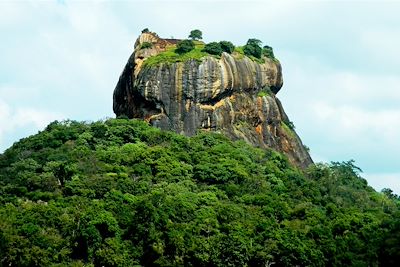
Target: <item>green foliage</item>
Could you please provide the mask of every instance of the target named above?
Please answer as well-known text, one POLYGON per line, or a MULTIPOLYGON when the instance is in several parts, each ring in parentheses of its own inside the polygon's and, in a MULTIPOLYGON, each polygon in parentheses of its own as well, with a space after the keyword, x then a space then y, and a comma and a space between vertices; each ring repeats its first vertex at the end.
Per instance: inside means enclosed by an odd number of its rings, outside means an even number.
POLYGON ((243 49, 243 46, 236 46, 234 50, 233 55, 236 59, 243 59, 245 57, 243 49))
POLYGON ((273 48, 267 45, 265 45, 262 50, 262 55, 268 58, 275 59, 274 53, 273 52, 273 48))
POLYGON ((183 54, 189 52, 195 48, 195 45, 193 41, 191 40, 183 40, 179 42, 178 41, 175 52, 179 54, 183 54))
POLYGON ((309 153, 310 152, 310 148, 306 145, 303 144, 304 149, 309 153))
POLYGON ((146 28, 142 30, 141 33, 149 33, 150 32, 148 28, 146 28))
POLYGON ((201 40, 202 38, 202 32, 200 30, 196 29, 191 31, 189 36, 187 37, 193 40, 201 40))
MULTIPOLYGON (((176 45, 171 45, 166 48, 166 50, 148 58, 144 62, 144 66, 152 66, 165 63, 170 64, 170 63, 183 62, 190 60, 194 60, 201 61, 202 58, 206 56, 213 56, 217 58, 224 52, 231 54, 237 59, 241 59, 245 56, 256 62, 261 64, 266 62, 262 56, 269 57, 277 61, 273 55, 272 47, 267 46, 261 47, 261 41, 257 39, 249 39, 246 45, 244 46, 235 47, 232 43, 228 41, 212 42, 205 45, 202 41, 198 41, 202 38, 188 36, 192 40, 182 40, 176 45)), ((153 44, 145 42, 139 49, 151 48, 153 44)), ((195 32, 194 36, 199 36, 199 32, 195 32)))
POLYGON ((293 122, 289 120, 285 120, 284 123, 290 130, 294 131, 295 130, 295 126, 293 122))
POLYGON ((144 62, 144 66, 152 66, 160 64, 170 64, 178 62, 184 62, 190 60, 195 60, 199 61, 204 57, 209 55, 209 54, 203 51, 204 47, 204 44, 200 43, 197 44, 196 43, 194 49, 189 52, 181 54, 176 53, 176 46, 172 46, 168 47, 166 51, 164 52, 159 53, 158 55, 147 58, 144 62))
POLYGON ((258 92, 257 96, 260 97, 269 96, 273 95, 272 91, 271 90, 268 86, 267 86, 263 88, 258 92))
POLYGON ((152 46, 154 45, 150 42, 143 42, 140 47, 140 49, 145 49, 154 47, 152 46))
POLYGON ((389 198, 392 199, 399 199, 399 196, 393 193, 393 189, 392 191, 390 188, 384 188, 380 191, 389 198))
POLYGON ((267 91, 262 90, 258 92, 257 96, 260 97, 268 96, 269 95, 267 91))
POLYGON ((243 49, 244 54, 248 56, 252 56, 256 58, 261 59, 262 53, 261 43, 263 43, 260 40, 256 39, 252 38, 254 39, 249 39, 243 49))
POLYGON ((237 46, 236 48, 235 46, 234 52, 241 55, 244 55, 243 46, 237 46))
POLYGON ((381 193, 375 192, 360 175, 361 170, 352 161, 313 165, 309 169, 301 171, 291 166, 286 157, 274 151, 254 148, 242 142, 233 142, 217 133, 202 133, 190 138, 150 127, 143 121, 118 119, 90 123, 81 123, 73 121, 53 122, 42 132, 19 141, 0 155, 0 266, 266 266, 274 261, 277 266, 396 266, 400 257, 400 200, 388 189, 381 193))
POLYGON ((230 54, 235 50, 235 47, 231 42, 227 41, 220 41, 219 43, 221 47, 222 51, 230 54))
POLYGON ((293 140, 297 138, 296 137, 295 132, 294 133, 295 128, 294 124, 290 121, 288 120, 284 120, 286 121, 281 121, 281 126, 283 130, 286 134, 288 136, 292 138, 293 140))
POLYGON ((219 55, 221 55, 223 51, 221 47, 221 44, 216 42, 212 42, 205 45, 203 51, 210 54, 215 55, 221 56, 219 55))

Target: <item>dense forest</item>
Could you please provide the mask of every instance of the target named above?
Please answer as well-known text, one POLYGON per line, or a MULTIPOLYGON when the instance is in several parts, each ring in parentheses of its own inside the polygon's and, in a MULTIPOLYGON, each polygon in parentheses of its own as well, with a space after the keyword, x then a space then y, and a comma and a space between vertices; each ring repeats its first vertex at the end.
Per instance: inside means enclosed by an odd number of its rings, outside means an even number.
POLYGON ((139 120, 110 119, 92 123, 84 123, 72 121, 54 122, 38 134, 22 139, 0 155, 0 266, 393 266, 400 261, 400 200, 389 189, 376 193, 360 175, 360 169, 351 161, 314 165, 305 170, 300 170, 290 164, 286 157, 274 151, 251 147, 242 141, 234 142, 216 133, 202 132, 191 138, 154 128, 139 120))

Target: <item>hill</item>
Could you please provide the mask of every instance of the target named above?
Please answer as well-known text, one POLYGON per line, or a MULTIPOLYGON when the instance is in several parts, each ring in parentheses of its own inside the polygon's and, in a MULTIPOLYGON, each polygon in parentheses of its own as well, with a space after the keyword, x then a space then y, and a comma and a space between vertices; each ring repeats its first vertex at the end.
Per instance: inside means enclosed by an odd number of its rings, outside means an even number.
POLYGON ((189 137, 151 127, 142 121, 117 119, 82 124, 74 121, 52 122, 44 131, 19 141, 0 155, 0 266, 251 266, 368 266, 394 266, 400 261, 400 200, 387 190, 383 193, 375 192, 360 175, 360 171, 352 161, 313 165, 306 169, 299 169, 290 163, 286 156, 269 149, 254 148, 243 141, 232 141, 217 133, 202 133, 189 137))

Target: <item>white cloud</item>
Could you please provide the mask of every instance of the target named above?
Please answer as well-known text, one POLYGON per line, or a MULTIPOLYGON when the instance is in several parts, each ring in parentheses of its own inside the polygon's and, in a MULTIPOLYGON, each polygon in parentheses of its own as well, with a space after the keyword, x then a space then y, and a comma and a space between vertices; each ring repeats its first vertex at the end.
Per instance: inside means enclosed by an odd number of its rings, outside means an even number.
POLYGON ((60 114, 55 113, 43 110, 39 110, 35 108, 25 107, 12 108, 12 107, 3 101, 0 100, 0 126, 1 124, 0 133, 0 153, 9 146, 12 142, 17 140, 9 140, 9 138, 4 138, 7 136, 12 136, 14 135, 19 136, 18 131, 27 127, 29 127, 28 133, 32 133, 31 134, 43 129, 48 123, 57 119, 60 120, 64 117, 60 114))
POLYGON ((361 40, 362 44, 370 53, 366 56, 374 58, 377 62, 386 64, 383 66, 390 64, 391 68, 397 67, 397 70, 400 66, 400 55, 398 51, 400 46, 400 37, 399 35, 400 29, 399 25, 394 25, 394 27, 386 28, 379 28, 365 29, 361 34, 361 40))
POLYGON ((14 25, 17 23, 25 22, 25 20, 28 16, 29 14, 28 10, 25 5, 21 5, 21 3, 17 5, 16 6, 15 2, 9 1, 2 1, 1 3, 0 16, 0 29, 4 27, 9 27, 14 25))
POLYGON ((361 175, 368 180, 368 184, 375 188, 377 191, 381 191, 384 188, 388 188, 392 189, 394 193, 400 195, 400 173, 365 173, 361 175))
POLYGON ((400 136, 400 129, 397 124, 400 120, 400 109, 371 111, 352 106, 333 106, 332 104, 320 102, 312 106, 312 110, 315 115, 315 119, 321 124, 325 124, 331 135, 335 135, 340 138, 347 138, 355 140, 364 138, 371 139, 376 137, 384 141, 393 141, 397 143, 396 137, 400 136))
MULTIPOLYGON (((320 58, 297 53, 284 51, 281 60, 283 67, 285 85, 277 96, 280 97, 287 112, 303 141, 311 149, 311 153, 316 161, 342 161, 352 159, 356 160, 356 165, 360 167, 367 173, 399 173, 398 156, 400 152, 400 129, 397 125, 400 121, 400 91, 396 89, 400 83, 400 77, 391 73, 378 73, 365 72, 359 69, 348 69, 343 65, 343 69, 331 66, 329 61, 325 61, 320 58)), ((397 183, 394 178, 388 181, 387 187, 396 187, 397 183)))
POLYGON ((25 126, 28 124, 30 124, 39 129, 40 129, 46 126, 49 122, 62 118, 63 117, 59 114, 54 113, 46 111, 34 109, 35 108, 27 108, 21 107, 14 111, 15 113, 16 114, 12 115, 13 122, 14 120, 13 126, 14 128, 19 127, 25 126))

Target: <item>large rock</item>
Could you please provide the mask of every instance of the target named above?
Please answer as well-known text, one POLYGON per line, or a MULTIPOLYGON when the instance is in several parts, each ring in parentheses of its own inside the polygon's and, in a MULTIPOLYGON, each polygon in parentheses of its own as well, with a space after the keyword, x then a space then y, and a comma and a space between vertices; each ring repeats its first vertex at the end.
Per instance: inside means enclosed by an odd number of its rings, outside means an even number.
POLYGON ((222 133, 233 139, 242 139, 254 145, 261 147, 269 147, 284 153, 288 156, 289 160, 300 167, 305 167, 312 163, 311 158, 295 131, 290 128, 291 124, 280 102, 275 95, 279 91, 283 83, 280 62, 268 58, 264 58, 265 63, 258 63, 244 56, 235 56, 225 53, 219 59, 211 56, 205 57, 200 60, 189 60, 185 62, 169 63, 162 63, 151 66, 146 66, 145 60, 164 51, 168 45, 177 41, 169 39, 161 39, 153 33, 143 33, 136 42, 135 50, 131 56, 119 80, 114 92, 114 111, 117 116, 125 115, 130 118, 142 118, 157 127, 188 135, 194 135, 198 130, 217 131, 222 133), (146 49, 139 49, 144 42, 152 42, 154 47, 146 49))

